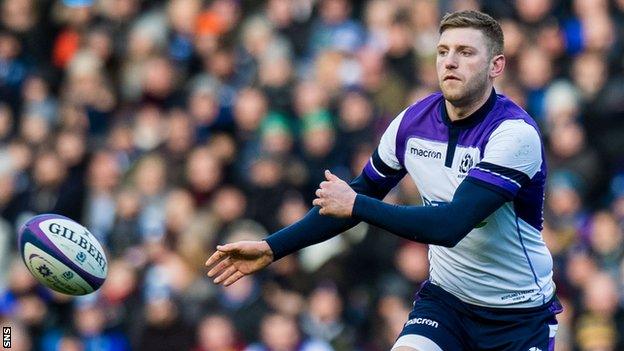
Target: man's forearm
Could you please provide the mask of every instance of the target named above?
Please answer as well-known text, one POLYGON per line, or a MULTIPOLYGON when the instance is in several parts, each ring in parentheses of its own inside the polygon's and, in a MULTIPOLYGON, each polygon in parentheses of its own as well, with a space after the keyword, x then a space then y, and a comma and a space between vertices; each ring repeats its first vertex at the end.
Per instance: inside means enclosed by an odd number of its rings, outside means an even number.
MULTIPOLYGON (((276 260, 308 246, 325 241, 349 229, 358 224, 361 220, 353 218, 336 218, 319 214, 319 207, 314 207, 299 221, 271 235, 265 239, 273 251, 274 256, 274 260, 276 260)), ((349 184, 357 193, 366 195, 375 199, 382 199, 390 190, 395 184, 388 184, 380 185, 368 178, 365 174, 361 174, 349 184)))
POLYGON ((402 206, 385 203, 379 200, 363 195, 357 195, 353 211, 353 218, 361 220, 389 231, 404 238, 422 243, 453 247, 475 227, 509 200, 499 193, 468 181, 464 181, 457 190, 452 202, 438 206, 402 206))
POLYGON ((337 218, 325 216, 319 214, 319 208, 315 206, 300 220, 293 224, 278 231, 265 239, 273 252, 275 261, 276 260, 305 247, 327 240, 340 233, 345 231, 359 223, 361 221, 351 218, 337 218))

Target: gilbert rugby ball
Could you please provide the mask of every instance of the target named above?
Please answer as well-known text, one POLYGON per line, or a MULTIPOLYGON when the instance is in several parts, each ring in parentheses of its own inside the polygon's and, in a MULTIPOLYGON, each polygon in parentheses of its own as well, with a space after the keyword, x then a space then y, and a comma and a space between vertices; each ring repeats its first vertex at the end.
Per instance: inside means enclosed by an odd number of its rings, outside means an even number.
POLYGON ((107 274, 108 265, 103 248, 97 240, 85 227, 66 217, 54 214, 42 214, 34 217, 27 221, 19 230, 18 246, 25 264, 32 274, 43 284, 56 291, 71 295, 85 295, 97 290, 103 283, 107 274))

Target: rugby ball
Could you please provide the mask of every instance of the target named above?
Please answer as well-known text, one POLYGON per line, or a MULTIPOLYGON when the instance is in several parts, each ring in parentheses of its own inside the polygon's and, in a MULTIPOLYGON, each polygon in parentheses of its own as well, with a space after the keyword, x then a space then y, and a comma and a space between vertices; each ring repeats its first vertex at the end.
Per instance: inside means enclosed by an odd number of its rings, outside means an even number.
POLYGON ((70 295, 85 295, 97 290, 103 283, 107 274, 108 265, 103 248, 95 237, 84 227, 78 223, 64 216, 53 214, 44 214, 33 217, 19 228, 18 244, 24 263, 37 280, 53 290, 70 295))

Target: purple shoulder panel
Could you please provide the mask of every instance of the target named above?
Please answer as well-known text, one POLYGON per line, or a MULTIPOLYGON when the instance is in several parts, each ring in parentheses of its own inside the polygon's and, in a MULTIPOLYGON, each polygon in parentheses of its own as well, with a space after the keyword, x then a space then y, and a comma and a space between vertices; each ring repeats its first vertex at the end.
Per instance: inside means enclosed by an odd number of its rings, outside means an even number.
POLYGON ((534 127, 539 134, 539 129, 537 125, 527 112, 503 95, 497 93, 496 102, 493 108, 485 119, 475 127, 466 130, 461 133, 458 142, 459 145, 469 147, 479 147, 482 157, 486 145, 491 135, 498 127, 501 123, 507 120, 521 119, 530 125, 534 127))
POLYGON ((446 127, 442 122, 440 116, 440 104, 443 100, 442 94, 439 91, 428 96, 416 103, 412 105, 407 109, 399 126, 397 133, 395 149, 397 158, 404 168, 404 158, 407 139, 411 136, 418 136, 429 140, 444 141, 448 141, 448 132, 446 127))

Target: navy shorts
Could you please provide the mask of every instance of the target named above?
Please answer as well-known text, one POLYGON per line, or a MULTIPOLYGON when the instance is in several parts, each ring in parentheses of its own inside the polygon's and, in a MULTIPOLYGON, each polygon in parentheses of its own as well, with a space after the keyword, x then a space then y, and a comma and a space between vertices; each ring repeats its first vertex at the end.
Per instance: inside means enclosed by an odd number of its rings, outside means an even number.
POLYGON ((418 293, 412 310, 399 338, 404 335, 420 335, 432 340, 445 351, 461 351, 466 350, 485 351, 490 350, 503 351, 554 351, 554 337, 557 327, 556 315, 563 310, 556 297, 543 306, 532 308, 515 308, 511 309, 491 308, 477 306, 463 302, 445 290, 427 281, 418 293))

